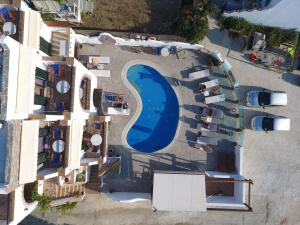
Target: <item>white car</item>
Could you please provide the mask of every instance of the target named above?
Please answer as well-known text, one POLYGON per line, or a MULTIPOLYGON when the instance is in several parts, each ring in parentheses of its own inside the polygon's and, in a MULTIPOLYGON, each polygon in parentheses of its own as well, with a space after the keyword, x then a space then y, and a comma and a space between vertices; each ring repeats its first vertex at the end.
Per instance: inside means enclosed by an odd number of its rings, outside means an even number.
POLYGON ((281 117, 273 117, 261 116, 257 116, 252 118, 251 125, 252 129, 258 131, 289 131, 290 129, 290 120, 289 118, 281 117))
POLYGON ((247 92, 245 96, 245 102, 247 106, 252 107, 256 107, 275 106, 286 106, 287 104, 287 95, 285 92, 281 92, 275 91, 273 92, 264 90, 262 91, 257 90, 254 90, 247 92))

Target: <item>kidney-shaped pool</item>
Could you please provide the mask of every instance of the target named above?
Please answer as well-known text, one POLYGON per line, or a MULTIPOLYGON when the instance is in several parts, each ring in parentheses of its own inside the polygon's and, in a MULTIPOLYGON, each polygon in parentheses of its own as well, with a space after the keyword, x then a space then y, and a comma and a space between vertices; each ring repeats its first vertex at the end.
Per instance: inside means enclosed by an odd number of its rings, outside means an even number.
POLYGON ((171 143, 175 136, 178 124, 179 116, 179 105, 177 97, 173 89, 166 79, 157 71, 153 68, 145 65, 134 65, 129 68, 127 72, 127 78, 133 87, 136 89, 140 96, 142 101, 142 110, 138 118, 129 130, 127 134, 127 142, 130 146, 138 151, 148 153, 160 150, 166 147, 171 143))

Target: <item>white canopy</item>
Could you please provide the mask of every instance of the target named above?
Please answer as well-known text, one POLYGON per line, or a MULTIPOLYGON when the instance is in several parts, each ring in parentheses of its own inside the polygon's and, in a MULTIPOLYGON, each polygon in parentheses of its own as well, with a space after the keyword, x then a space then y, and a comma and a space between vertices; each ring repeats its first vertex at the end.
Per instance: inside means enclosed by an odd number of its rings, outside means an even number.
POLYGON ((20 165, 19 180, 20 184, 24 184, 35 181, 36 180, 37 172, 37 162, 38 152, 39 130, 39 121, 37 120, 29 120, 27 121, 23 121, 22 124, 21 146, 20 161, 20 165))
POLYGON ((153 197, 152 203, 154 208, 158 210, 175 211, 206 211, 206 196, 205 179, 205 175, 201 173, 191 172, 180 172, 154 171, 153 197))

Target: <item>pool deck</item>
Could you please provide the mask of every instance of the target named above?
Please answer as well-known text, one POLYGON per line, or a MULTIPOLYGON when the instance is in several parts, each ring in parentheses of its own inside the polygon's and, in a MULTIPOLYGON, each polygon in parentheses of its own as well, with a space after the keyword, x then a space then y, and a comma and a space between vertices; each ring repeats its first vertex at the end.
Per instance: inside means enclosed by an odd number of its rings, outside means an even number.
MULTIPOLYGON (((80 52, 80 56, 93 55, 109 56, 111 60, 110 64, 111 76, 108 78, 98 78, 98 87, 104 90, 126 95, 129 106, 131 112, 129 116, 112 116, 110 128, 109 142, 114 154, 120 155, 122 159, 121 176, 111 175, 104 180, 109 181, 110 189, 114 191, 147 192, 151 191, 152 174, 154 170, 183 170, 204 171, 213 165, 207 165, 207 153, 204 152, 194 147, 194 142, 196 141, 198 130, 196 129, 197 125, 196 114, 200 114, 201 96, 193 91, 200 82, 188 82, 184 80, 193 69, 193 66, 205 65, 205 57, 193 51, 182 50, 176 55, 171 55, 165 57, 143 53, 144 54, 138 54, 127 49, 128 48, 109 45, 84 45, 80 52), (180 121, 176 137, 173 141, 167 148, 151 154, 140 153, 131 149, 126 143, 126 132, 139 114, 137 99, 133 92, 123 80, 124 72, 129 65, 137 63, 145 63, 154 67, 168 80, 174 89, 178 97, 180 106, 180 121)), ((226 143, 224 135, 220 134, 226 143)), ((232 104, 230 101, 225 104, 232 104)), ((233 122, 235 127, 235 118, 233 122)), ((217 70, 216 75, 219 75, 217 70)))

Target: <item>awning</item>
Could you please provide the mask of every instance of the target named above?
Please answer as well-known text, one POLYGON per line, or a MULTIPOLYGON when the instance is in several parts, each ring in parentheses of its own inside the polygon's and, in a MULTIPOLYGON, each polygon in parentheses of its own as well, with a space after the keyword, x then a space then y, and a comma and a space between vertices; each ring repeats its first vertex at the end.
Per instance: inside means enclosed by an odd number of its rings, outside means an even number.
POLYGON ((80 167, 81 149, 82 142, 83 130, 84 121, 80 120, 72 120, 70 126, 69 134, 68 147, 66 150, 68 151, 67 156, 68 164, 68 171, 70 171, 74 169, 78 169, 80 167))
MULTIPOLYGON (((18 75, 17 98, 16 113, 21 113, 30 114, 33 112, 34 98, 35 75, 36 61, 36 53, 34 49, 28 48, 21 45, 20 48, 19 71, 18 75)), ((15 60, 12 56, 11 60, 15 60)))
POLYGON ((39 130, 39 121, 35 120, 29 120, 27 121, 23 121, 22 123, 21 146, 20 161, 20 165, 19 180, 20 184, 24 184, 35 181, 36 180, 37 172, 37 162, 38 152, 39 130))
POLYGON ((153 197, 152 202, 153 206, 156 210, 175 211, 206 211, 206 196, 205 179, 205 175, 201 173, 193 172, 182 172, 176 171, 172 172, 164 171, 154 171, 153 197))

